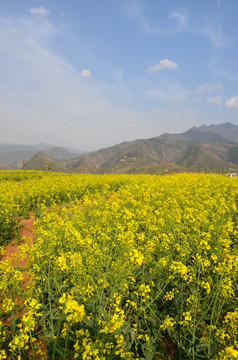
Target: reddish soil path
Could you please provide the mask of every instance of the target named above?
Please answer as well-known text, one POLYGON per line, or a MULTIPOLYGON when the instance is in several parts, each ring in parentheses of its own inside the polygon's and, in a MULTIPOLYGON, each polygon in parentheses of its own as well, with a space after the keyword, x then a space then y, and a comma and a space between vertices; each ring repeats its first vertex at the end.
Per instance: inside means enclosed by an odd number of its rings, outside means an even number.
MULTIPOLYGON (((24 269, 22 289, 24 290, 31 285, 31 280, 28 272, 28 268, 27 261, 29 258, 29 253, 22 259, 18 256, 20 249, 18 248, 25 244, 29 245, 33 245, 35 229, 34 225, 35 215, 34 213, 30 213, 30 217, 27 219, 22 218, 20 221, 21 226, 20 233, 20 237, 12 240, 9 244, 5 246, 5 250, 3 254, 0 258, 0 261, 5 261, 9 259, 10 261, 10 265, 14 267, 18 267, 24 269)), ((44 360, 48 359, 46 347, 44 343, 40 344, 41 351, 40 355, 36 353, 36 349, 29 350, 29 358, 33 358, 37 360, 44 360)), ((24 301, 20 294, 17 302, 24 308, 24 301)), ((26 308, 20 311, 22 312, 14 314, 19 318, 21 318, 25 312, 26 308)), ((11 316, 5 321, 9 326, 11 318, 11 316)))
MULTIPOLYGON (((20 223, 21 225, 20 238, 18 239, 13 239, 9 244, 5 246, 5 251, 2 256, 1 259, 3 261, 10 259, 10 265, 15 267, 19 267, 23 269, 27 269, 27 265, 26 263, 29 256, 27 256, 23 259, 21 259, 17 256, 18 252, 18 247, 26 243, 25 237, 28 239, 27 244, 33 245, 34 235, 34 215, 35 214, 31 213, 29 218, 27 219, 21 219, 20 223)), ((29 277, 27 271, 24 273, 23 280, 23 287, 25 287, 29 282, 29 277)))

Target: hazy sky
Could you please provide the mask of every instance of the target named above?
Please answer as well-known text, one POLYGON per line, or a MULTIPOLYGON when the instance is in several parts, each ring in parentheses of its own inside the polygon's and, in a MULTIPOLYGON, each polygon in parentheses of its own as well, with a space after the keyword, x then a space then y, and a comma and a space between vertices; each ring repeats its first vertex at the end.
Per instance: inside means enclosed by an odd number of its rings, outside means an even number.
POLYGON ((75 147, 85 151, 95 150, 124 141, 157 136, 165 132, 175 133, 185 131, 193 126, 217 124, 229 121, 238 126, 238 0, 0 0, 0 117, 1 121, 0 142, 32 144, 43 142, 54 145, 75 147))

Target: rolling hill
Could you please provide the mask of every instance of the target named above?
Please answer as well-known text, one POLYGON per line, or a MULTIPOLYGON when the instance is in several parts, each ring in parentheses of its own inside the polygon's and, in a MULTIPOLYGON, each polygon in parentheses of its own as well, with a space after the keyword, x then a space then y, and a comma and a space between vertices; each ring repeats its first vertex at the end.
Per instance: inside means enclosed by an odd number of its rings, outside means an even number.
POLYGON ((26 161, 30 159, 35 156, 38 152, 43 151, 55 160, 63 161, 71 159, 77 157, 81 154, 83 154, 83 152, 75 149, 71 149, 59 147, 55 147, 43 143, 36 145, 14 145, 0 144, 0 169, 19 169, 23 166, 23 161, 26 161))
POLYGON ((65 170, 65 166, 58 161, 52 158, 44 152, 40 151, 31 159, 23 163, 23 169, 28 170, 39 170, 44 171, 49 170, 47 171, 64 172, 65 170))
POLYGON ((51 163, 51 171, 60 171, 80 173, 162 173, 190 171, 201 171, 234 172, 238 171, 238 127, 230 123, 208 126, 194 127, 184 133, 178 134, 165 134, 149 139, 140 139, 129 142, 123 142, 119 144, 73 158, 69 160, 60 161, 44 156, 42 152, 36 157, 26 163, 26 168, 37 169, 47 169, 51 163))

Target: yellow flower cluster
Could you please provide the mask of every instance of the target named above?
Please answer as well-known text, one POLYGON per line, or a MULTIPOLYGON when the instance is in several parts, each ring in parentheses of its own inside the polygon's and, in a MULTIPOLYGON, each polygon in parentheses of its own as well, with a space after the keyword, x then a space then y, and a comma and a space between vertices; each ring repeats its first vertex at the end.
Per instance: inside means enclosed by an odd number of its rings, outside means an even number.
POLYGON ((79 305, 77 301, 73 299, 74 298, 70 295, 66 296, 65 292, 62 297, 59 299, 59 303, 62 304, 64 304, 64 312, 67 316, 67 321, 69 324, 80 323, 82 320, 85 313, 84 306, 85 305, 79 305))
MULTIPOLYGON (((0 263, 1 280, 0 311, 3 320, 1 324, 0 357, 12 359, 17 356, 30 356, 38 349, 45 349, 50 358, 100 359, 144 359, 172 358, 177 348, 184 358, 229 359, 237 358, 238 350, 237 280, 238 268, 238 179, 214 174, 180 174, 165 176, 139 175, 115 175, 39 174, 32 172, 21 181, 12 181, 3 178, 0 184, 1 211, 6 207, 6 213, 1 225, 9 235, 18 216, 27 216, 30 210, 36 212, 36 240, 30 249, 29 270, 33 284, 30 289, 22 290, 22 271, 12 268, 8 262, 0 263), (21 313, 17 310, 20 295, 26 299, 21 313), (17 317, 15 328, 9 329, 9 320, 17 317)), ((22 256, 27 253, 27 246, 22 251, 22 256)))

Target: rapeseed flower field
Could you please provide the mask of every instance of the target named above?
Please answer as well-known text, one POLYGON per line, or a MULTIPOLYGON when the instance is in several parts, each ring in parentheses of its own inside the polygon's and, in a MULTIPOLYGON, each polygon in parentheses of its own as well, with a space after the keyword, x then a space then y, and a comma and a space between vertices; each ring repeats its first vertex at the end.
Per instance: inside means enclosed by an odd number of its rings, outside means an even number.
POLYGON ((0 262, 0 359, 63 359, 102 360, 133 359, 137 360, 170 359, 238 359, 238 303, 237 299, 238 249, 238 180, 223 175, 211 174, 141 175, 114 175, 66 174, 33 172, 1 171, 0 176, 0 221, 2 252, 5 244, 19 232, 19 219, 34 211, 36 231, 34 245, 20 244, 17 257, 22 258, 28 256, 28 270, 30 280, 26 289, 22 286, 24 269, 12 266, 8 259, 0 262))

